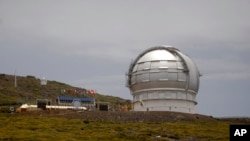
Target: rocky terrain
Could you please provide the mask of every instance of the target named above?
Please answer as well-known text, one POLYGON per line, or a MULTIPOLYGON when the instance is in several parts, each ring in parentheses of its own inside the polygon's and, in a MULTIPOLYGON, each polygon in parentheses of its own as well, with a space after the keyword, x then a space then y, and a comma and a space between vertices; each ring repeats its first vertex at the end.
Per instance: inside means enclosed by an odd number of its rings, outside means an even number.
POLYGON ((88 121, 103 121, 124 122, 168 122, 189 121, 223 121, 237 123, 241 123, 250 124, 250 118, 218 118, 210 116, 203 115, 197 114, 192 114, 173 112, 137 112, 131 111, 127 112, 121 111, 87 111, 65 110, 48 110, 46 111, 36 111, 21 113, 23 115, 37 115, 47 117, 62 117, 72 119, 82 119, 88 121))

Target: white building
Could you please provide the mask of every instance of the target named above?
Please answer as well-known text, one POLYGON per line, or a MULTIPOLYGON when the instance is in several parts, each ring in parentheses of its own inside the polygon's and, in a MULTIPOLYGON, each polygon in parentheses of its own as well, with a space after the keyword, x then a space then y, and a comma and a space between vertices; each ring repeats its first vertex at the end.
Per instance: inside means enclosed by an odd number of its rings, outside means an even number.
POLYGON ((130 90, 133 97, 133 101, 134 111, 171 111, 189 113, 195 113, 196 97, 199 87, 199 80, 200 74, 194 62, 186 55, 182 53, 177 49, 172 47, 164 46, 158 46, 149 49, 143 52, 131 63, 127 76, 127 86, 130 90))

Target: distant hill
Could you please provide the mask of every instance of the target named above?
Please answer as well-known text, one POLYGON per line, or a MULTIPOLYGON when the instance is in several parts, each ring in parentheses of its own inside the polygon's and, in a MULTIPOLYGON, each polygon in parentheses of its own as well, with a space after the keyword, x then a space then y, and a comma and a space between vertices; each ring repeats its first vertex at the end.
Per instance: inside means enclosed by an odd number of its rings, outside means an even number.
POLYGON ((98 102, 109 102, 111 106, 116 107, 120 107, 123 105, 130 105, 131 101, 117 97, 112 96, 108 96, 97 93, 93 94, 88 94, 86 89, 82 88, 75 87, 61 82, 47 80, 47 85, 41 85, 41 83, 40 79, 39 79, 34 76, 16 76, 17 83, 17 87, 14 86, 15 80, 15 76, 13 75, 4 74, 0 74, 0 106, 4 106, 20 104, 25 103, 31 104, 35 104, 36 103, 36 99, 46 98, 48 99, 52 99, 52 104, 57 102, 56 101, 56 97, 59 96, 83 97, 93 97, 98 102))

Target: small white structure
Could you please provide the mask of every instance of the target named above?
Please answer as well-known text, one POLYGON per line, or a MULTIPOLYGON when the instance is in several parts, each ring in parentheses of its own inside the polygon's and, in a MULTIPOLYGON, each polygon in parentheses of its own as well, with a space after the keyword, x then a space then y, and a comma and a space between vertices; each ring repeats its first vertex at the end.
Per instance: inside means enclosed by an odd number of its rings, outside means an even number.
MULTIPOLYGON (((46 105, 46 109, 76 109, 75 106, 67 106, 53 105, 46 105)), ((23 106, 22 104, 20 108, 27 109, 32 108, 36 108, 37 110, 37 105, 33 105, 23 104, 23 106)), ((77 109, 82 110, 87 110, 87 108, 83 106, 79 106, 78 108, 77 106, 77 109)))
POLYGON ((44 77, 41 79, 40 80, 41 85, 47 85, 47 81, 45 77, 44 77))
POLYGON ((194 62, 186 55, 182 53, 177 49, 172 47, 166 46, 158 46, 149 49, 143 52, 131 63, 127 76, 127 86, 130 90, 133 97, 133 101, 134 111, 171 111, 189 113, 195 113, 195 106, 197 103, 195 99, 199 88, 199 80, 200 74, 194 62))

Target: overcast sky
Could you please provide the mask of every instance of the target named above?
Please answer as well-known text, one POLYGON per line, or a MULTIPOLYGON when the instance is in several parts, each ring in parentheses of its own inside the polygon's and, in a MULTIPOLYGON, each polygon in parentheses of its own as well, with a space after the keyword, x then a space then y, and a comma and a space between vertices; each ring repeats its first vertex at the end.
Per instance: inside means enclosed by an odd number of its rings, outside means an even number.
POLYGON ((117 96, 128 99, 133 99, 125 85, 125 74, 128 70, 131 60, 136 58, 138 54, 151 47, 161 45, 171 45, 188 55, 195 61, 202 74, 200 88, 197 97, 197 113, 215 116, 250 116, 250 0, 191 0, 187 1, 183 0, 133 0, 129 1, 115 0, 91 0, 87 1, 81 0, 42 0, 38 1, 32 0, 0 0, 0 73, 13 74, 16 69, 17 75, 32 75, 38 78, 45 77, 49 80, 60 81, 71 85, 89 89, 94 89, 103 94, 117 96))

